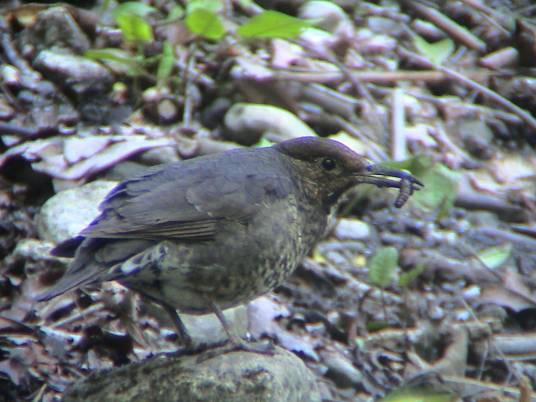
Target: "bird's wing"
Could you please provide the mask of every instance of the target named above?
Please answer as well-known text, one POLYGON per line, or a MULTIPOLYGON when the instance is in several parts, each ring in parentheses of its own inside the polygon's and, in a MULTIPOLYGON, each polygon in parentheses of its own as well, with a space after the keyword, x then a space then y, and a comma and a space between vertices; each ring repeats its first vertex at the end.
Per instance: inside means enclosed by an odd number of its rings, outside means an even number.
POLYGON ((108 195, 101 205, 102 214, 81 232, 82 236, 93 238, 118 238, 157 239, 204 240, 213 238, 220 220, 238 220, 246 223, 269 197, 285 198, 291 190, 291 178, 274 168, 268 156, 262 153, 241 151, 229 154, 222 154, 216 157, 200 158, 152 168, 144 174, 121 183, 108 195))

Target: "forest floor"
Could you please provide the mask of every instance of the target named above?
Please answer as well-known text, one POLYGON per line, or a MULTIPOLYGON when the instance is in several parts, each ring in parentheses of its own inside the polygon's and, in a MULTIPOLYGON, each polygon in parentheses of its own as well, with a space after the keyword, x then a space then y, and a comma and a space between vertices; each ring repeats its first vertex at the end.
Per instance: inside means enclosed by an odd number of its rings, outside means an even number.
MULTIPOLYGON (((426 185, 401 210, 392 207, 396 192, 352 191, 345 197, 330 230, 287 283, 248 306, 249 332, 257 338, 268 338, 302 358, 316 376, 324 401, 371 401, 404 389, 409 400, 433 400, 504 401, 530 401, 536 381, 536 58, 536 7, 532 1, 365 2, 345 1, 191 1, 181 7, 173 0, 151 0, 119 4, 113 0, 39 4, 10 0, 0 8, 0 401, 24 400, 49 401, 59 398, 70 383, 100 369, 121 366, 176 347, 172 326, 160 319, 159 311, 115 283, 62 296, 49 303, 36 303, 33 297, 59 277, 66 262, 47 255, 52 245, 74 230, 58 215, 44 216, 44 203, 56 194, 98 180, 120 180, 145 167, 243 146, 263 146, 293 137, 315 135, 337 139, 375 162, 391 160, 392 165, 411 171, 426 185), (60 233, 48 230, 57 219, 60 233)), ((90 196, 86 193, 70 201, 75 216, 90 196)), ((74 227, 81 229, 86 223, 75 219, 74 227)))

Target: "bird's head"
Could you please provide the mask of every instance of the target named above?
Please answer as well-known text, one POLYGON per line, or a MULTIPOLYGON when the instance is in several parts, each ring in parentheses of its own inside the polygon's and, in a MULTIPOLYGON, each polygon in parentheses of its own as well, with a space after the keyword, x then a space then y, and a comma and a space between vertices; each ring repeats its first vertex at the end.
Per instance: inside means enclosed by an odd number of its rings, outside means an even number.
POLYGON ((421 188, 422 184, 410 174, 402 171, 387 168, 370 163, 365 157, 356 153, 342 143, 330 139, 315 137, 302 137, 282 142, 274 146, 276 150, 291 158, 291 163, 297 168, 299 178, 308 196, 320 200, 325 206, 332 206, 344 192, 355 185, 362 183, 372 184, 381 187, 392 187, 400 190, 394 206, 401 207, 413 192, 421 188))

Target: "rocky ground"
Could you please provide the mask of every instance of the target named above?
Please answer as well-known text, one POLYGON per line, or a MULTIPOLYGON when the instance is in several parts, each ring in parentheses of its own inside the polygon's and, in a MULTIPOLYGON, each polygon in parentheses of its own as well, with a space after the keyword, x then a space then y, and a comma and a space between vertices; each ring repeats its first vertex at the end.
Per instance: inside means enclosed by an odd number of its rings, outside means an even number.
MULTIPOLYGON (((84 395, 69 385, 90 376, 100 382, 100 369, 128 367, 177 350, 176 334, 163 311, 114 283, 65 295, 46 303, 36 303, 33 297, 60 277, 68 261, 49 256, 51 246, 81 230, 96 214, 98 202, 116 182, 148 166, 244 146, 261 146, 293 137, 317 135, 338 139, 374 161, 388 161, 415 174, 426 186, 401 209, 392 207, 397 193, 364 188, 348 193, 326 236, 286 284, 254 302, 227 312, 237 332, 278 346, 276 355, 285 367, 296 364, 296 372, 311 391, 309 400, 344 401, 396 400, 412 400, 529 401, 536 381, 536 273, 536 118, 536 7, 529 1, 370 2, 338 1, 192 1, 187 4, 164 0, 124 3, 98 1, 40 4, 11 0, 0 4, 0 400, 57 400, 67 391, 71 401, 84 395)), ((186 318, 197 344, 219 344, 225 338, 213 316, 186 318)), ((302 389, 290 392, 288 400, 308 400, 302 389)), ((275 376, 274 384, 286 392, 290 387, 275 376)), ((174 357, 184 366, 194 357, 174 357)), ((248 360, 233 353, 223 359, 248 360)), ((256 376, 250 390, 259 390, 256 376)))

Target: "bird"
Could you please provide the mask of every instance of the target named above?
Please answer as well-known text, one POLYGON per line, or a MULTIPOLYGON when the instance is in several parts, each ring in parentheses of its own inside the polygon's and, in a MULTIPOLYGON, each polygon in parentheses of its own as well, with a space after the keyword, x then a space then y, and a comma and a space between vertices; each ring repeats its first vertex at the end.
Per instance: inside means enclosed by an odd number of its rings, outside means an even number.
POLYGON ((249 302, 282 284, 308 254, 325 232, 329 216, 342 194, 354 186, 366 183, 382 187, 390 187, 400 189, 394 206, 401 207, 413 192, 422 188, 423 184, 408 172, 388 168, 380 164, 374 164, 345 145, 332 139, 317 137, 299 137, 261 148, 242 148, 152 167, 143 172, 120 183, 111 190, 100 205, 100 214, 77 236, 57 245, 51 253, 56 256, 73 258, 64 275, 50 288, 36 298, 41 303, 72 290, 107 281, 116 281, 161 306, 168 312, 176 327, 179 340, 186 348, 191 348, 193 343, 179 313, 216 315, 232 344, 238 347, 245 344, 229 327, 222 310, 249 302))

